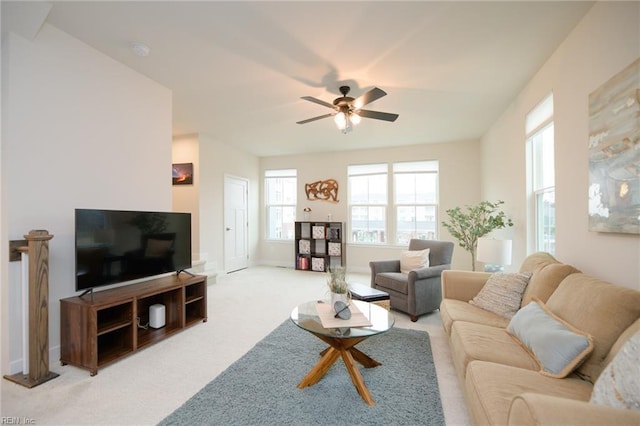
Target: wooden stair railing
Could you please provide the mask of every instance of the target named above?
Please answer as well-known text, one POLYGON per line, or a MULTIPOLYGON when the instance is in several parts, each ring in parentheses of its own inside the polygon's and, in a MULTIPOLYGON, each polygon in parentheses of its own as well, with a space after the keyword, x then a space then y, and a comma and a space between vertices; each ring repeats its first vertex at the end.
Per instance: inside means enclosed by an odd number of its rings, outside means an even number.
POLYGON ((29 288, 29 328, 28 332, 29 348, 29 353, 22 354, 29 357, 29 370, 27 374, 23 372, 11 375, 4 375, 6 379, 29 388, 33 388, 58 376, 58 374, 49 371, 49 310, 48 306, 49 290, 49 249, 48 242, 54 237, 45 230, 32 230, 25 237, 28 247, 12 247, 18 252, 27 252, 29 256, 28 284, 29 288))

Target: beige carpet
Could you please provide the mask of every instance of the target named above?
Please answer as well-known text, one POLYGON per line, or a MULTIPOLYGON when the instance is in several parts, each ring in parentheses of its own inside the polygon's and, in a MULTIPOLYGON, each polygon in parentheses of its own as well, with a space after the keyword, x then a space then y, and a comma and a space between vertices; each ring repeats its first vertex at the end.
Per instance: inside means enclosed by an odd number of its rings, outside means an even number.
MULTIPOLYGON (((1 380, 1 416, 17 416, 25 423, 24 419, 33 419, 36 424, 76 425, 89 424, 118 425, 154 425, 171 413, 287 318, 294 306, 304 301, 327 298, 325 274, 270 267, 255 267, 217 278, 217 282, 208 286, 208 322, 197 325, 153 346, 101 369, 96 377, 90 377, 88 372, 71 366, 62 367, 57 361, 52 360, 50 369, 60 374, 58 378, 30 390, 5 380, 1 380)), ((396 327, 424 330, 429 333, 436 367, 445 419, 448 425, 467 425, 469 421, 438 313, 422 316, 416 324, 409 321, 408 316, 395 311, 396 327)), ((368 283, 369 277, 365 275, 349 274, 350 280, 368 283)))

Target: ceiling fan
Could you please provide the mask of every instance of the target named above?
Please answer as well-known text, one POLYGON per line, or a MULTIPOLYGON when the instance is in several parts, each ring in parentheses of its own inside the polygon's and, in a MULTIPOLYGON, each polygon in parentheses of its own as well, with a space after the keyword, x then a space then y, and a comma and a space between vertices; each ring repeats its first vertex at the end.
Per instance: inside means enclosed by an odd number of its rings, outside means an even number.
POLYGON ((394 122, 398 118, 398 114, 367 110, 360 109, 364 106, 386 95, 386 92, 376 87, 372 89, 356 99, 352 97, 347 96, 350 90, 350 86, 341 86, 339 89, 342 96, 335 99, 332 104, 310 96, 305 96, 301 98, 305 100, 319 104, 334 110, 333 112, 297 122, 297 124, 303 124, 332 116, 334 116, 334 120, 339 129, 345 134, 352 130, 353 125, 357 125, 362 117, 394 122))

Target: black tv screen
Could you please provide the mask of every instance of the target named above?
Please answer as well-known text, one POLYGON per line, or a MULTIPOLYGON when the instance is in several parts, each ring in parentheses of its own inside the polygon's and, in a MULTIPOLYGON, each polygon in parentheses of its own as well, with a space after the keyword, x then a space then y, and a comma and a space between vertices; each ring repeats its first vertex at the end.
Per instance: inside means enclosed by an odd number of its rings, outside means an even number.
POLYGON ((119 283, 191 268, 191 213, 75 209, 75 244, 76 290, 80 291, 102 286, 119 283))

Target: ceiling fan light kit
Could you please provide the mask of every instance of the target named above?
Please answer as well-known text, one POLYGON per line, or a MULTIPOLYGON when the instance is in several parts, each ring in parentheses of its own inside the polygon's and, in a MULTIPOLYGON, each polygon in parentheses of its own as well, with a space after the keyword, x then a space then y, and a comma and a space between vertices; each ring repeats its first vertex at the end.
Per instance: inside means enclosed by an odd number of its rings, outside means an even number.
POLYGON ((334 121, 339 129, 345 134, 350 132, 353 128, 353 126, 359 124, 362 118, 356 112, 352 112, 346 111, 348 112, 340 112, 334 115, 334 121))
POLYGON ((347 96, 350 90, 350 86, 341 86, 339 89, 342 95, 334 100, 332 104, 310 96, 301 97, 303 99, 333 109, 333 113, 326 114, 297 122, 297 124, 304 124, 324 118, 334 116, 334 121, 338 128, 345 134, 350 132, 354 126, 360 123, 362 117, 376 119, 386 121, 393 122, 397 119, 399 115, 390 113, 366 110, 362 110, 361 107, 378 99, 386 95, 386 92, 376 87, 372 89, 355 100, 353 97, 347 96))
POLYGON ((347 121, 347 117, 345 113, 343 112, 338 112, 334 117, 334 121, 338 127, 340 129, 344 129, 346 126, 347 121))

